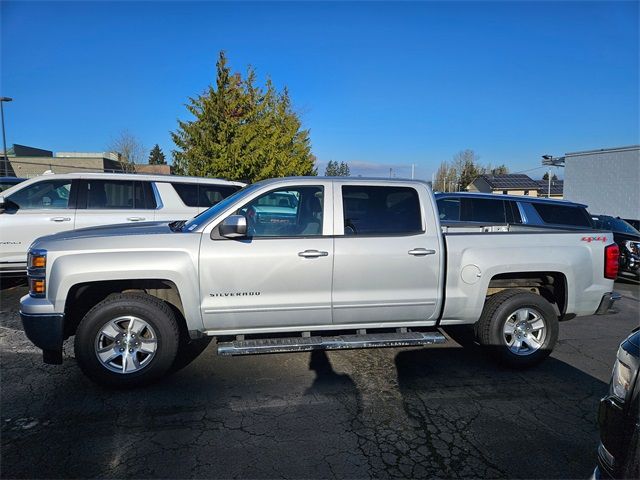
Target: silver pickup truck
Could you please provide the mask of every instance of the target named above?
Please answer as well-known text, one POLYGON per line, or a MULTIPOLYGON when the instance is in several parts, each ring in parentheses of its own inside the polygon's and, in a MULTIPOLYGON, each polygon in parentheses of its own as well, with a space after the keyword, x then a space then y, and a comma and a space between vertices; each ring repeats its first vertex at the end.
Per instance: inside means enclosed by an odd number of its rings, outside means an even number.
POLYGON ((492 226, 441 230, 435 200, 427 184, 420 181, 309 177, 268 180, 248 186, 189 221, 101 227, 60 233, 35 240, 28 255, 29 294, 21 298, 21 312, 25 333, 42 350, 45 363, 61 363, 63 340, 75 334, 75 356, 84 373, 99 383, 123 387, 145 384, 189 363, 215 336, 218 354, 231 355, 352 348, 425 345, 446 342, 441 327, 467 325, 473 328, 476 341, 503 362, 520 367, 533 365, 548 356, 557 341, 559 321, 582 315, 607 312, 618 295, 612 292, 618 264, 618 248, 608 231, 519 230, 492 226))

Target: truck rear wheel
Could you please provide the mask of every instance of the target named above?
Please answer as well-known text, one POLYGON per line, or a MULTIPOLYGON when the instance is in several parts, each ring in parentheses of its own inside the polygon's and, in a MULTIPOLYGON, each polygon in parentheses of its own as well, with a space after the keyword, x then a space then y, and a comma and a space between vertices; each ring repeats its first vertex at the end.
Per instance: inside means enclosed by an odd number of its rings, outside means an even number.
POLYGON ((135 293, 121 293, 111 295, 91 309, 85 316, 78 327, 75 339, 75 352, 78 363, 83 372, 95 382, 111 387, 122 388, 140 386, 158 379, 168 372, 173 364, 178 349, 179 339, 179 329, 174 313, 168 305, 156 298, 145 294, 135 293))
POLYGON ((558 334, 558 321, 556 313, 552 305, 541 296, 521 290, 505 290, 490 297, 486 302, 480 319, 477 325, 478 341, 483 347, 500 360, 514 367, 527 367, 537 364, 549 355, 557 342, 558 334))

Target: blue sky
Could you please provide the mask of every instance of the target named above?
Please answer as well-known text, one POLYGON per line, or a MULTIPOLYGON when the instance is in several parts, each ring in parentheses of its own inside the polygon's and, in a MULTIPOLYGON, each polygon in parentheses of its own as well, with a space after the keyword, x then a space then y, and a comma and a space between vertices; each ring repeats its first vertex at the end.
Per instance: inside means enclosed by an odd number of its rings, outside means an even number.
MULTIPOLYGON (((417 177, 430 178, 437 165, 464 148, 474 149, 484 163, 507 164, 513 172, 540 167, 540 155, 639 143, 639 11, 637 2, 490 2, 356 3, 82 2, 1 2, 1 94, 15 99, 6 105, 7 141, 60 151, 102 151, 123 128, 138 136, 148 149, 158 142, 167 154, 174 148, 168 133, 176 128, 176 119, 189 119, 184 103, 214 80, 217 51, 225 49, 233 69, 243 71, 251 63, 261 78, 269 74, 278 87, 287 86, 306 128, 310 128, 313 151, 322 163, 332 160, 349 162, 356 173, 387 176, 391 166, 398 176, 410 176, 410 164, 415 163, 417 177)), ((535 177, 545 172, 540 168, 529 173, 535 177)))

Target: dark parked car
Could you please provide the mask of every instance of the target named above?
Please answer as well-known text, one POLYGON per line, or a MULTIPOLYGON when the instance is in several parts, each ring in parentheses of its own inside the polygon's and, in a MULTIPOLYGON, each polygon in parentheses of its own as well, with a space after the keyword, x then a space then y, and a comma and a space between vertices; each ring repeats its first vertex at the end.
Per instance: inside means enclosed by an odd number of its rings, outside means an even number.
POLYGON ((9 188, 26 180, 25 178, 11 177, 6 177, 2 176, 4 177, 0 177, 0 192, 4 191, 9 188))
POLYGON ((586 205, 567 201, 533 197, 474 193, 454 192, 456 193, 435 193, 441 224, 451 226, 462 223, 517 224, 539 226, 581 228, 590 228, 594 227, 586 205))
POLYGON ((603 229, 612 231, 616 243, 618 244, 620 252, 620 272, 624 273, 628 273, 638 277, 640 273, 640 232, 624 220, 620 218, 606 215, 593 215, 594 226, 599 229, 603 229))
POLYGON ((640 231, 640 220, 636 219, 624 219, 625 223, 626 222, 636 229, 640 231))
POLYGON ((640 364, 640 328, 636 328, 632 334, 619 346, 608 393, 600 402, 598 417, 598 421, 600 432, 600 443, 598 447, 597 465, 592 478, 621 478, 636 479, 640 478, 640 459, 639 450, 640 421, 639 417, 640 393, 640 382, 638 382, 638 372, 640 364))

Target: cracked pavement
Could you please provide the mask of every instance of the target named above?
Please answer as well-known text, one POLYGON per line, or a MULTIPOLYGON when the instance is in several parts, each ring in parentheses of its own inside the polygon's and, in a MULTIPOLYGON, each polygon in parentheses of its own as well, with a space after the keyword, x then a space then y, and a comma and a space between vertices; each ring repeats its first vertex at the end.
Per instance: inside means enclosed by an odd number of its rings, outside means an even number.
POLYGON ((112 391, 96 386, 82 375, 74 360, 71 342, 67 341, 63 366, 42 365, 40 352, 24 336, 18 314, 20 296, 27 292, 23 285, 3 281, 0 317, 0 366, 1 478, 407 478, 430 477, 461 478, 587 478, 595 465, 598 437, 596 421, 598 399, 605 394, 618 343, 639 323, 638 283, 625 282, 615 287, 624 294, 616 315, 578 318, 562 324, 557 349, 543 364, 524 372, 501 367, 473 349, 464 349, 454 342, 432 347, 301 353, 238 357, 216 357, 213 344, 192 365, 150 387, 131 391, 112 391))

